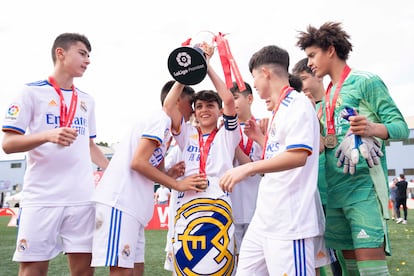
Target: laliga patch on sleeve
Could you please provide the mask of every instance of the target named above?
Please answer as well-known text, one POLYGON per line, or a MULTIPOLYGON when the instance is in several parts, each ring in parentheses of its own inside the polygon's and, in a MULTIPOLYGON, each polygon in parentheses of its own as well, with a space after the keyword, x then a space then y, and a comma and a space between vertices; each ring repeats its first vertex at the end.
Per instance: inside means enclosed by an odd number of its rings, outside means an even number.
POLYGON ((15 120, 20 112, 20 108, 19 105, 15 104, 11 104, 8 109, 7 111, 6 118, 7 119, 11 120, 15 120))

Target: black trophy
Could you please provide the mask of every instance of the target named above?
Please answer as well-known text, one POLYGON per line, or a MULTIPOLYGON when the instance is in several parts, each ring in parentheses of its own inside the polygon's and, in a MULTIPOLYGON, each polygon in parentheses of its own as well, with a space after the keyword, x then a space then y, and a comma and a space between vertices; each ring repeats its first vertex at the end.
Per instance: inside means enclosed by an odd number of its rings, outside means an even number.
MULTIPOLYGON (((172 77, 177 81, 183 84, 188 85, 194 85, 200 83, 205 77, 207 73, 207 64, 204 53, 202 49, 197 46, 202 43, 198 43, 191 46, 183 46, 176 49, 171 52, 168 58, 168 69, 172 77)), ((214 35, 210 32, 201 32, 205 35, 209 35, 210 37, 209 39, 198 40, 208 42, 213 40, 210 36, 214 35)), ((202 39, 200 36, 198 39, 202 39)))

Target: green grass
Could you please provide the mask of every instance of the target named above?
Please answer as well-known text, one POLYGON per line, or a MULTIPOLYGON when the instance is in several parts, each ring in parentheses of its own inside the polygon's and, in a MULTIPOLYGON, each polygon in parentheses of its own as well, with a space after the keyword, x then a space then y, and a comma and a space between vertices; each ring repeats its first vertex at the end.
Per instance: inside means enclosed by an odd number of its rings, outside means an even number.
MULTIPOLYGON (((146 241, 145 264, 145 275, 155 276, 171 276, 171 272, 164 270, 165 250, 164 252, 167 230, 146 230, 145 233, 146 241)), ((11 261, 14 252, 17 228, 13 227, 6 227, 11 217, 6 217, 0 216, 0 275, 14 276, 18 274, 18 263, 11 261)), ((49 275, 56 276, 64 276, 69 275, 69 270, 67 264, 65 255, 60 255, 49 263, 49 275)), ((109 275, 108 268, 97 268, 95 271, 95 275, 109 275)))
MULTIPOLYGON (((388 264, 391 275, 399 275, 403 276, 413 275, 414 267, 414 210, 409 210, 408 225, 397 224, 393 221, 389 220, 389 233, 391 241, 392 251, 393 256, 387 257, 388 264)), ((145 271, 145 275, 170 276, 171 273, 163 269, 165 254, 164 250, 166 238, 166 230, 148 230, 145 232, 146 238, 145 271)), ((0 275, 17 275, 18 269, 18 264, 11 261, 12 256, 14 251, 16 234, 17 229, 14 227, 7 227, 10 217, 0 217, 0 275)), ((69 275, 65 256, 60 255, 49 263, 49 275, 64 276, 69 275)), ((97 268, 95 275, 108 275, 108 269, 102 268, 97 268)))

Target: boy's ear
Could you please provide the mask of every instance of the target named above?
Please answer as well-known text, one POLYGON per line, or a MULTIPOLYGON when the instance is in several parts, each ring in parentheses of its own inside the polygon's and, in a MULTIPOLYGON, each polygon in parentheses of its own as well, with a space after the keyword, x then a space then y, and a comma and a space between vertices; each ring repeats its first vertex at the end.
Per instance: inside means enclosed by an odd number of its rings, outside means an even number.
POLYGON ((330 46, 329 46, 327 50, 326 50, 328 54, 329 57, 331 57, 335 54, 336 56, 336 50, 334 46, 332 45, 330 46))
POLYGON ((60 47, 59 47, 57 48, 56 48, 55 52, 56 60, 58 60, 62 57, 64 53, 64 49, 60 47))
POLYGON ((262 74, 267 78, 269 78, 270 72, 269 68, 265 66, 262 66, 261 69, 262 74))
POLYGON ((250 104, 252 104, 253 100, 253 95, 252 94, 248 94, 247 97, 249 105, 250 104))

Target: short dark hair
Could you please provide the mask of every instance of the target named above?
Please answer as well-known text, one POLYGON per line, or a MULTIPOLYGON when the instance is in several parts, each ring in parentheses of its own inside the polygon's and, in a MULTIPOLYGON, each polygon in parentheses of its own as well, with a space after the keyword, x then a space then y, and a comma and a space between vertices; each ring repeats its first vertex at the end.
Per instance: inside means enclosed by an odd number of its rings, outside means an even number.
POLYGON ((308 64, 308 58, 304 58, 300 60, 294 65, 294 66, 292 70, 292 74, 297 76, 301 74, 303 72, 310 73, 308 74, 314 75, 314 74, 311 69, 307 64, 308 64))
POLYGON ((70 46, 78 42, 82 42, 90 53, 92 49, 91 45, 87 37, 84 35, 76 33, 61 33, 55 40, 52 47, 51 51, 53 63, 56 63, 56 57, 55 52, 57 48, 63 48, 64 50, 68 50, 70 46))
MULTIPOLYGON (((175 82, 175 80, 171 80, 167 82, 166 82, 162 88, 161 90, 160 97, 161 103, 163 106, 166 97, 175 82)), ((188 95, 189 96, 194 99, 194 96, 195 92, 193 88, 189 86, 185 85, 182 92, 180 96, 182 98, 188 95)))
POLYGON ((251 73, 253 69, 263 65, 276 64, 283 66, 287 70, 288 70, 289 64, 289 55, 287 51, 274 45, 270 45, 264 47, 252 55, 252 56, 249 62, 249 69, 251 73))
POLYGON ((314 46, 318 47, 325 51, 331 46, 334 47, 338 57, 342 60, 347 60, 349 55, 350 51, 352 51, 352 45, 349 40, 350 38, 349 34, 345 32, 342 28, 341 23, 337 22, 326 22, 318 29, 310 25, 307 27, 307 31, 299 31, 297 46, 304 50, 309 47, 314 46))
POLYGON ((291 74, 289 74, 289 85, 297 91, 299 92, 302 91, 303 85, 302 81, 301 80, 298 76, 291 74))
POLYGON ((245 86, 245 89, 242 91, 240 91, 239 86, 238 88, 237 82, 233 82, 233 85, 230 89, 230 90, 232 93, 232 94, 236 93, 240 93, 246 95, 252 94, 252 89, 250 85, 246 82, 244 82, 245 86))
POLYGON ((276 70, 272 70, 276 73, 281 74, 286 74, 286 78, 288 75, 289 59, 289 55, 287 51, 277 46, 273 45, 269 45, 264 47, 252 55, 252 56, 249 62, 249 69, 251 73, 255 69, 261 66, 266 65, 272 65, 276 66, 276 70))
POLYGON ((215 91, 211 90, 201 90, 195 94, 194 101, 194 105, 199 100, 207 102, 215 102, 217 103, 219 108, 222 108, 222 101, 218 94, 215 91))

